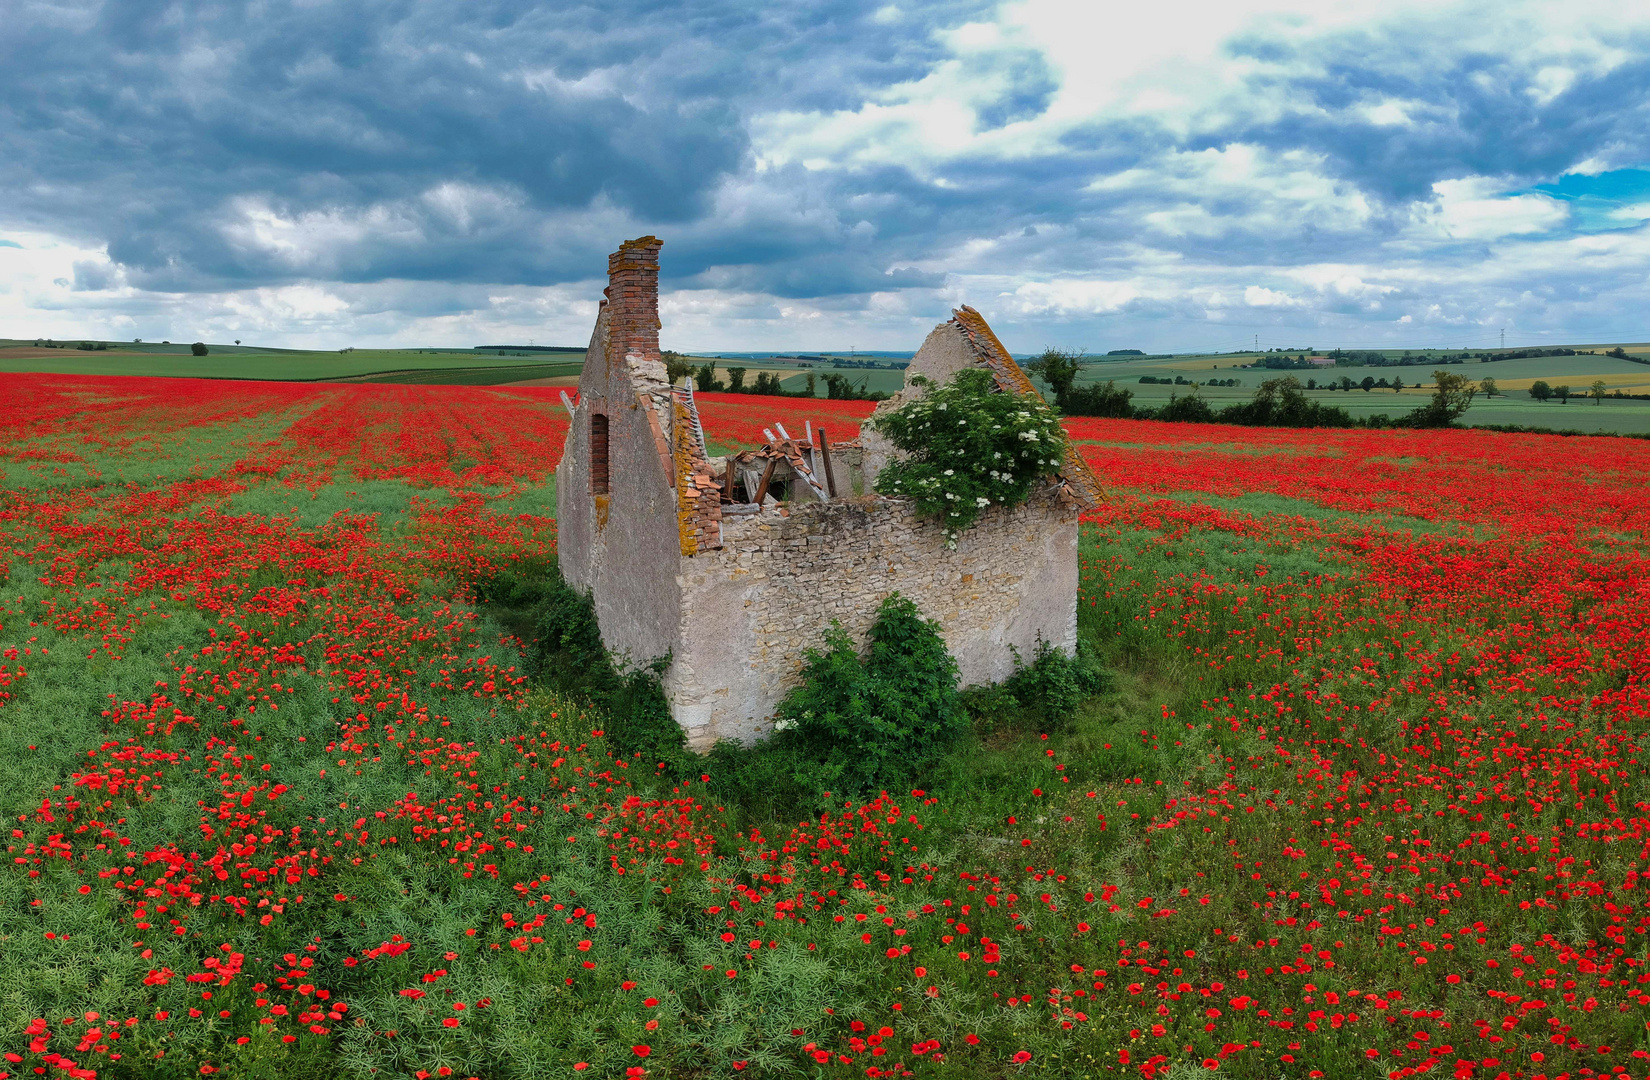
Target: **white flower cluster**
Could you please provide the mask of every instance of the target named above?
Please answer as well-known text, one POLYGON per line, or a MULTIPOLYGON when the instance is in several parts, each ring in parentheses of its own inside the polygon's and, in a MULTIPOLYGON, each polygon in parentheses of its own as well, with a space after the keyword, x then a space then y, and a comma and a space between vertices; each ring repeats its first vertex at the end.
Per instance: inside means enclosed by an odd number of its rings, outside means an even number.
POLYGON ((892 463, 878 483, 878 490, 915 496, 920 510, 943 523, 948 546, 955 547, 960 533, 991 506, 1016 506, 1030 497, 1036 476, 1058 465, 1065 439, 1057 414, 1033 397, 1017 397, 996 388, 985 371, 963 371, 947 386, 935 386, 923 379, 919 384, 934 387, 930 394, 887 417, 885 429, 897 446, 911 456, 902 462, 892 463), (955 417, 955 424, 940 422, 940 412, 955 417))

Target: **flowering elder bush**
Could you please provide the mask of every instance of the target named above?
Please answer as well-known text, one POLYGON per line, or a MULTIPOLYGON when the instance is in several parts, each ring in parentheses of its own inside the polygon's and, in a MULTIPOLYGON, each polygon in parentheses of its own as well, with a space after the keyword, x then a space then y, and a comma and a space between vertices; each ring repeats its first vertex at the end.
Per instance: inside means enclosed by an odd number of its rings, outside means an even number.
MULTIPOLYGON (((876 419, 877 429, 908 456, 893 460, 877 476, 877 489, 881 494, 911 497, 920 514, 936 518, 944 525, 949 547, 990 505, 1012 507, 1026 502, 1038 478, 1050 472, 1062 459, 1065 441, 1057 413, 1038 397, 996 391, 991 373, 978 369, 960 371, 949 384, 929 387, 925 395, 876 419)), ((923 388, 930 382, 918 375, 912 381, 923 388)))
POLYGON ((6 755, 7 864, 0 871, 0 1071, 10 1076, 170 1077, 317 1074, 357 1076, 903 1076, 1590 1077, 1650 1075, 1645 722, 1650 719, 1646 451, 1639 443, 1454 432, 1296 432, 1082 419, 1068 425, 1113 491, 1084 527, 1080 623, 1113 664, 1120 688, 1049 732, 998 733, 931 789, 890 791, 790 821, 751 821, 714 783, 614 749, 586 707, 531 690, 516 671, 516 643, 472 605, 469 583, 554 556, 554 524, 504 493, 538 487, 556 461, 555 411, 518 392, 291 387, 41 379, 8 380, 0 527, 0 744, 6 755), (513 424, 553 441, 547 452, 498 432, 513 424), (406 489, 372 510, 347 495, 406 489))

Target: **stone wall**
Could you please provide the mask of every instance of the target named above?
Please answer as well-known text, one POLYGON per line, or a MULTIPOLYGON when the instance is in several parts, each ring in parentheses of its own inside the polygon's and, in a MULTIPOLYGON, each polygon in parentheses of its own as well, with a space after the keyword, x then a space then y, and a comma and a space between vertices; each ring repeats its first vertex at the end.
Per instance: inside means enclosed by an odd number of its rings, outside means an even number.
POLYGON ((825 629, 834 618, 862 645, 881 600, 896 590, 913 600, 924 615, 939 622, 966 685, 1000 681, 1014 671, 1010 644, 1029 662, 1039 636, 1070 653, 1076 646, 1077 512, 1046 496, 1014 510, 992 508, 947 551, 939 526, 915 516, 906 500, 867 497, 797 505, 723 517, 723 549, 681 559, 677 584, 681 600, 676 652, 664 686, 691 745, 701 750, 724 738, 750 743, 766 732, 771 711, 797 681, 806 648, 821 646, 825 629))

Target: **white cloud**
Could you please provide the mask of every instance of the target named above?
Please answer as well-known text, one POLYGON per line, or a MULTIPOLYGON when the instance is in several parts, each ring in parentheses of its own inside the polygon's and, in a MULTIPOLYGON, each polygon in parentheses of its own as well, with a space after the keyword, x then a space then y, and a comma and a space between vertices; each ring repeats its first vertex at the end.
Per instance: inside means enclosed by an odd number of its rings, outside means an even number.
POLYGON ((1411 126, 1413 121, 1402 103, 1388 99, 1377 105, 1365 106, 1362 110, 1365 117, 1372 123, 1378 126, 1411 126))
POLYGON ((1626 225, 1636 224, 1650 219, 1650 202, 1642 202, 1616 208, 1607 215, 1610 219, 1626 225))
POLYGON ((1244 290, 1244 301, 1249 307, 1264 308, 1289 308, 1302 306, 1301 301, 1285 293, 1273 290, 1262 286, 1250 285, 1244 290))
POLYGON ((1434 231, 1451 239, 1492 240, 1508 236, 1552 231, 1566 225, 1570 212, 1563 202, 1543 194, 1504 195, 1505 185, 1485 176, 1441 181, 1432 185, 1437 200, 1432 204, 1418 204, 1413 211, 1414 220, 1423 230, 1434 231))
POLYGON ((1050 282, 1029 282, 1019 286, 1007 299, 1009 310, 1020 316, 1055 314, 1065 316, 1116 313, 1141 294, 1134 283, 1097 280, 1063 279, 1050 282))

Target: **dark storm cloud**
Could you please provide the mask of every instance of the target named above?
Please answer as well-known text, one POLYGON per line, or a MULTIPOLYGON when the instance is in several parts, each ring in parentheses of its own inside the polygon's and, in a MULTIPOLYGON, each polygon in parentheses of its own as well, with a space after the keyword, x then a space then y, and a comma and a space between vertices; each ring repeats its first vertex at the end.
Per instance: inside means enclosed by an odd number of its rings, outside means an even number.
MULTIPOLYGON (((386 0, 383 4, 236 2, 29 4, 19 0, 0 16, 0 215, 14 233, 31 228, 107 250, 116 267, 75 263, 72 290, 92 294, 126 284, 188 293, 311 280, 353 286, 396 280, 430 284, 378 294, 411 315, 464 310, 487 303, 485 284, 542 285, 598 277, 616 240, 652 229, 667 239, 664 269, 670 284, 850 304, 863 293, 938 289, 946 280, 929 266, 970 244, 989 244, 993 259, 970 270, 1020 280, 1088 274, 1121 281, 1137 271, 1142 252, 1210 267, 1262 268, 1378 257, 1442 180, 1486 175, 1535 186, 1595 155, 1650 160, 1650 47, 1637 37, 1613 42, 1630 59, 1604 74, 1577 64, 1575 79, 1556 93, 1541 84, 1541 61, 1456 47, 1437 24, 1404 24, 1299 38, 1248 35, 1227 50, 1256 64, 1242 95, 1175 118, 1098 111, 1086 122, 1026 136, 1028 151, 1010 154, 986 137, 1045 114, 1060 85, 1040 52, 1014 43, 955 51, 943 32, 990 15, 996 4, 964 0, 886 8, 877 0, 803 4, 699 0, 682 3, 386 0), (829 157, 822 169, 756 160, 752 133, 763 116, 829 117, 891 102, 948 63, 968 93, 973 147, 926 160, 921 149, 829 157), (1334 188, 1309 198, 1281 193, 1302 184, 1258 175, 1222 187, 1198 155, 1254 146, 1268 169, 1294 154, 1334 188), (1378 106, 1400 106, 1404 122, 1376 122, 1378 106)), ((1190 301, 1139 297, 1116 310, 1142 320, 1193 317, 1190 301)), ((1481 243, 1436 256, 1441 266, 1482 260, 1481 243)), ((1331 296, 1323 310, 1352 312, 1360 301, 1331 296)))
POLYGON ((86 260, 73 263, 74 276, 72 289, 77 292, 106 290, 116 283, 117 275, 108 264, 86 260))
MULTIPOLYGON (((675 4, 403 3, 381 5, 181 2, 15 7, 0 24, 0 177, 13 219, 109 247, 111 258, 170 288, 258 282, 319 272, 349 280, 402 276, 545 282, 589 274, 588 251, 534 235, 533 223, 547 214, 598 206, 662 226, 699 218, 721 178, 747 165, 744 112, 751 102, 784 99, 803 109, 848 107, 870 88, 920 76, 938 53, 928 34, 868 36, 859 5, 675 4), (392 237, 307 266, 304 251, 259 250, 225 241, 225 215, 249 197, 286 220, 321 214, 336 225, 377 206, 398 219, 392 237), (446 220, 420 198, 441 185, 466 185, 506 204, 482 220, 446 220)), ((971 5, 929 7, 934 18, 964 19, 971 5)))
POLYGON ((1304 148, 1326 155, 1335 173, 1380 198, 1397 201, 1425 197, 1436 181, 1476 175, 1506 177, 1530 183, 1553 179, 1590 156, 1608 150, 1628 161, 1650 160, 1650 38, 1624 33, 1612 44, 1633 58, 1606 71, 1581 68, 1563 91, 1552 93, 1539 82, 1542 64, 1517 57, 1445 48, 1430 25, 1351 33, 1297 47, 1251 38, 1234 43, 1232 52, 1288 67, 1317 67, 1312 75, 1258 76, 1251 83, 1257 91, 1280 91, 1295 105, 1280 118, 1262 123, 1241 123, 1202 135, 1201 146, 1241 139, 1280 149, 1304 148), (1402 103, 1411 124, 1377 124, 1365 110, 1388 101, 1402 103))

